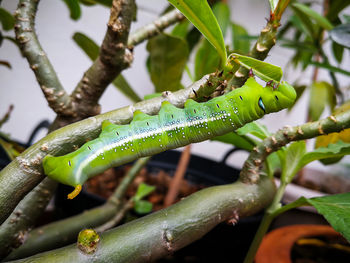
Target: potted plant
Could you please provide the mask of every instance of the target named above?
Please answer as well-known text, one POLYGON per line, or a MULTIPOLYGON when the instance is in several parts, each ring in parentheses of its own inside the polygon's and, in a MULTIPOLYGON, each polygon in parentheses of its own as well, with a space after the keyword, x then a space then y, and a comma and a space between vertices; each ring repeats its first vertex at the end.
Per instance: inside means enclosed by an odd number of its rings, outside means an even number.
MULTIPOLYGON (((227 48, 223 38, 230 25, 230 11, 225 1, 211 1, 212 7, 205 1, 168 1, 181 12, 171 8, 152 23, 130 34, 130 26, 135 15, 135 1, 65 1, 74 20, 80 17, 80 5, 106 5, 111 11, 104 40, 100 47, 82 33, 76 33, 73 39, 94 62, 84 75, 70 96, 62 86, 36 35, 34 24, 38 1, 20 0, 14 17, 1 8, 3 29, 15 29, 17 43, 28 62, 51 108, 57 115, 50 128, 52 132, 15 158, 0 174, 0 184, 6 186, 0 190, 0 239, 1 255, 4 259, 13 248, 23 243, 22 248, 40 243, 40 251, 52 249, 51 245, 60 246, 84 227, 93 227, 100 231, 82 230, 78 237, 78 245, 72 245, 33 256, 22 260, 91 261, 139 262, 155 260, 182 248, 200 238, 224 220, 234 224, 242 217, 249 216, 266 207, 264 216, 244 262, 252 262, 260 243, 272 220, 282 212, 302 205, 312 205, 329 221, 332 226, 349 240, 347 224, 349 194, 298 200, 282 207, 281 200, 286 187, 301 168, 315 160, 341 157, 349 153, 349 142, 340 139, 308 152, 304 140, 350 128, 350 114, 345 103, 335 114, 318 121, 325 105, 316 103, 329 101, 333 107, 336 93, 341 103, 342 94, 334 72, 349 73, 343 69, 332 66, 319 43, 326 31, 331 33, 338 60, 348 42, 343 40, 348 25, 342 25, 337 16, 348 4, 330 4, 327 15, 323 16, 306 5, 285 0, 270 1, 270 17, 250 51, 246 31, 236 23, 230 26, 234 37, 233 46, 227 48), (150 206, 144 199, 153 189, 142 184, 133 197, 125 202, 124 195, 127 187, 148 158, 139 160, 125 177, 107 203, 82 214, 57 222, 54 228, 29 231, 51 198, 57 183, 53 178, 75 187, 70 197, 76 196, 85 180, 76 173, 65 173, 66 167, 81 167, 89 177, 95 172, 68 159, 64 162, 54 161, 52 166, 48 160, 60 160, 54 157, 74 152, 70 156, 78 159, 87 157, 85 150, 99 149, 97 138, 101 132, 109 140, 128 133, 143 125, 152 136, 158 136, 146 126, 152 126, 150 115, 160 114, 158 125, 166 125, 164 117, 175 119, 189 131, 195 128, 203 134, 207 127, 197 127, 196 119, 187 122, 180 118, 184 112, 199 118, 216 118, 205 115, 205 108, 236 127, 228 129, 230 124, 214 124, 200 139, 214 139, 230 143, 250 151, 240 174, 240 179, 232 184, 205 188, 169 207, 105 232, 106 225, 114 225, 126 209, 137 207, 142 210, 150 206), (263 61, 277 41, 297 47, 296 43, 315 44, 317 49, 316 61, 312 60, 314 53, 297 49, 295 62, 327 68, 334 84, 317 83, 317 72, 311 90, 315 93, 310 108, 310 117, 306 123, 295 127, 285 127, 274 134, 257 122, 242 125, 267 113, 292 107, 295 97, 294 89, 282 80, 282 69, 263 61), (108 85, 112 83, 134 101, 140 100, 120 73, 131 65, 133 58, 133 47, 147 39, 149 55, 147 67, 157 92, 147 99, 126 107, 102 114, 98 102, 108 85), (232 98, 233 93, 237 99, 233 114, 240 114, 233 122, 221 108, 232 98), (279 32, 281 20, 287 7, 293 9, 294 15, 279 32), (194 83, 187 88, 181 88, 181 78, 185 70, 194 83), (287 41, 284 34, 291 26, 296 29, 295 42, 287 41), (194 75, 186 65, 192 51, 196 53, 194 75), (276 189, 272 179, 276 170, 280 170, 281 185, 276 189), (180 22, 171 31, 160 33, 176 22, 180 22), (255 77, 267 82, 265 88, 256 82, 255 77), (223 136, 230 129, 235 131, 223 136), (322 94, 322 99, 314 99, 322 94), (61 172, 53 172, 57 167, 61 172), (265 96, 274 100, 265 100, 265 96), (44 176, 44 170, 50 177, 44 176)), ((147 157, 147 151, 154 153, 171 147, 170 133, 165 145, 150 140, 135 152, 147 157)), ((196 135, 182 134, 174 136, 180 143, 176 146, 198 141, 196 135)), ((100 148, 101 160, 93 167, 106 168, 110 165, 102 161, 113 156, 104 148, 100 148)), ((126 145, 125 162, 134 158, 132 145, 126 145)), ((298 95, 302 93, 304 87, 296 85, 298 95)), ((139 143, 136 137, 130 137, 131 143, 139 143)))

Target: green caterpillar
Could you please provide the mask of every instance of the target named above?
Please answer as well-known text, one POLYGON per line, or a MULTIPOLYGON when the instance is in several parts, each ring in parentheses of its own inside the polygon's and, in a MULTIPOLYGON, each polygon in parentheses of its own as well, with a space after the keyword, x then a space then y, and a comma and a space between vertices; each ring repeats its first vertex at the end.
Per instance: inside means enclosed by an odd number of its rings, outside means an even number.
POLYGON ((265 114, 279 111, 290 106, 294 103, 296 96, 294 88, 285 82, 280 83, 277 88, 268 84, 264 87, 257 83, 254 78, 250 77, 242 88, 236 89, 222 96, 203 103, 198 103, 190 99, 186 101, 183 109, 178 108, 166 101, 163 102, 158 115, 152 116, 135 110, 133 121, 128 125, 115 125, 106 120, 102 124, 102 131, 97 139, 87 142, 79 149, 63 156, 55 157, 49 155, 44 158, 43 163, 44 170, 47 176, 62 183, 76 188, 67 198, 73 198, 79 193, 82 184, 89 178, 111 167, 118 166, 141 157, 153 155, 166 150, 180 147, 192 143, 203 141, 229 132, 238 129, 247 123, 260 118, 265 114))

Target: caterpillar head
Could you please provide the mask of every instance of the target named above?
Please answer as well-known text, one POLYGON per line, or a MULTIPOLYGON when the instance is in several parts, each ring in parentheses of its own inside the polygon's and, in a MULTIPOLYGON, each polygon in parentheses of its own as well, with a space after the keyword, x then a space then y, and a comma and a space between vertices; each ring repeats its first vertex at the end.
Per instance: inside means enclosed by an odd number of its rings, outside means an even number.
POLYGON ((70 156, 72 154, 67 154, 67 155, 55 157, 51 155, 47 155, 43 160, 43 165, 45 174, 52 179, 56 180, 64 184, 68 185, 75 186, 81 182, 77 182, 74 175, 74 171, 72 159, 70 156))
POLYGON ((276 88, 269 86, 263 88, 264 90, 259 98, 257 103, 258 103, 259 108, 263 110, 266 114, 268 113, 275 112, 279 111, 283 109, 288 108, 292 106, 296 98, 296 92, 292 86, 287 83, 287 82, 284 81, 279 84, 277 88, 276 88))

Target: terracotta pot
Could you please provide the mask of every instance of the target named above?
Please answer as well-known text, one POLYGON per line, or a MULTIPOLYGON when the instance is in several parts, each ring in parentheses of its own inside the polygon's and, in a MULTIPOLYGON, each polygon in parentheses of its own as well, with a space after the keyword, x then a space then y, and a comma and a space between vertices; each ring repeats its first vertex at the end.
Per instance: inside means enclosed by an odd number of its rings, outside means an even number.
POLYGON ((291 254, 293 246, 297 240, 304 237, 321 236, 329 236, 336 237, 341 235, 331 227, 326 225, 292 225, 280 228, 279 228, 268 233, 264 238, 262 242, 256 255, 255 262, 258 263, 292 263, 291 254))

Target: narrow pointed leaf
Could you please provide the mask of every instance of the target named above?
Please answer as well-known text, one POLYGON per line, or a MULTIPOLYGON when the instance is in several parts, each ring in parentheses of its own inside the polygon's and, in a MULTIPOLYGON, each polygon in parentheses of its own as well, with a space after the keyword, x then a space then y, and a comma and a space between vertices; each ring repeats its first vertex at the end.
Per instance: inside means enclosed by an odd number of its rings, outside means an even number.
MULTIPOLYGON (((99 48, 97 44, 90 38, 84 34, 79 32, 77 32, 73 35, 73 39, 76 43, 85 53, 92 61, 96 60, 99 54, 99 48)), ((121 74, 112 82, 112 84, 131 100, 135 102, 141 101, 140 97, 136 94, 127 81, 121 74)))
POLYGON ((241 55, 236 53, 232 53, 229 58, 230 59, 231 59, 235 62, 248 69, 252 69, 254 74, 266 82, 271 81, 273 81, 279 83, 281 80, 283 73, 281 68, 263 61, 259 60, 246 56, 241 55))
POLYGON ((327 18, 321 15, 306 5, 299 3, 294 3, 292 6, 297 9, 304 14, 304 16, 312 18, 318 25, 322 27, 326 30, 332 30, 333 26, 328 20, 327 18))
POLYGON ((70 17, 74 20, 78 20, 80 18, 81 14, 80 4, 78 0, 63 0, 63 1, 66 5, 68 8, 70 12, 70 17))
POLYGON ((72 37, 73 39, 76 43, 85 53, 92 61, 96 60, 99 54, 99 46, 90 38, 84 34, 79 32, 76 32, 72 37))
POLYGON ((222 33, 219 25, 211 9, 206 0, 195 0, 197 1, 189 0, 167 0, 172 4, 185 16, 190 20, 193 25, 202 33, 211 44, 215 47, 221 58, 223 67, 226 63, 226 59, 227 57, 225 45, 222 33))
POLYGON ((15 21, 15 20, 11 13, 10 13, 6 10, 4 8, 0 8, 0 21, 2 25, 3 30, 7 31, 10 30, 14 27, 15 21))
POLYGON ((236 52, 244 54, 248 54, 250 50, 250 41, 248 37, 249 35, 245 28, 238 24, 234 23, 232 23, 232 38, 233 50, 236 52))

